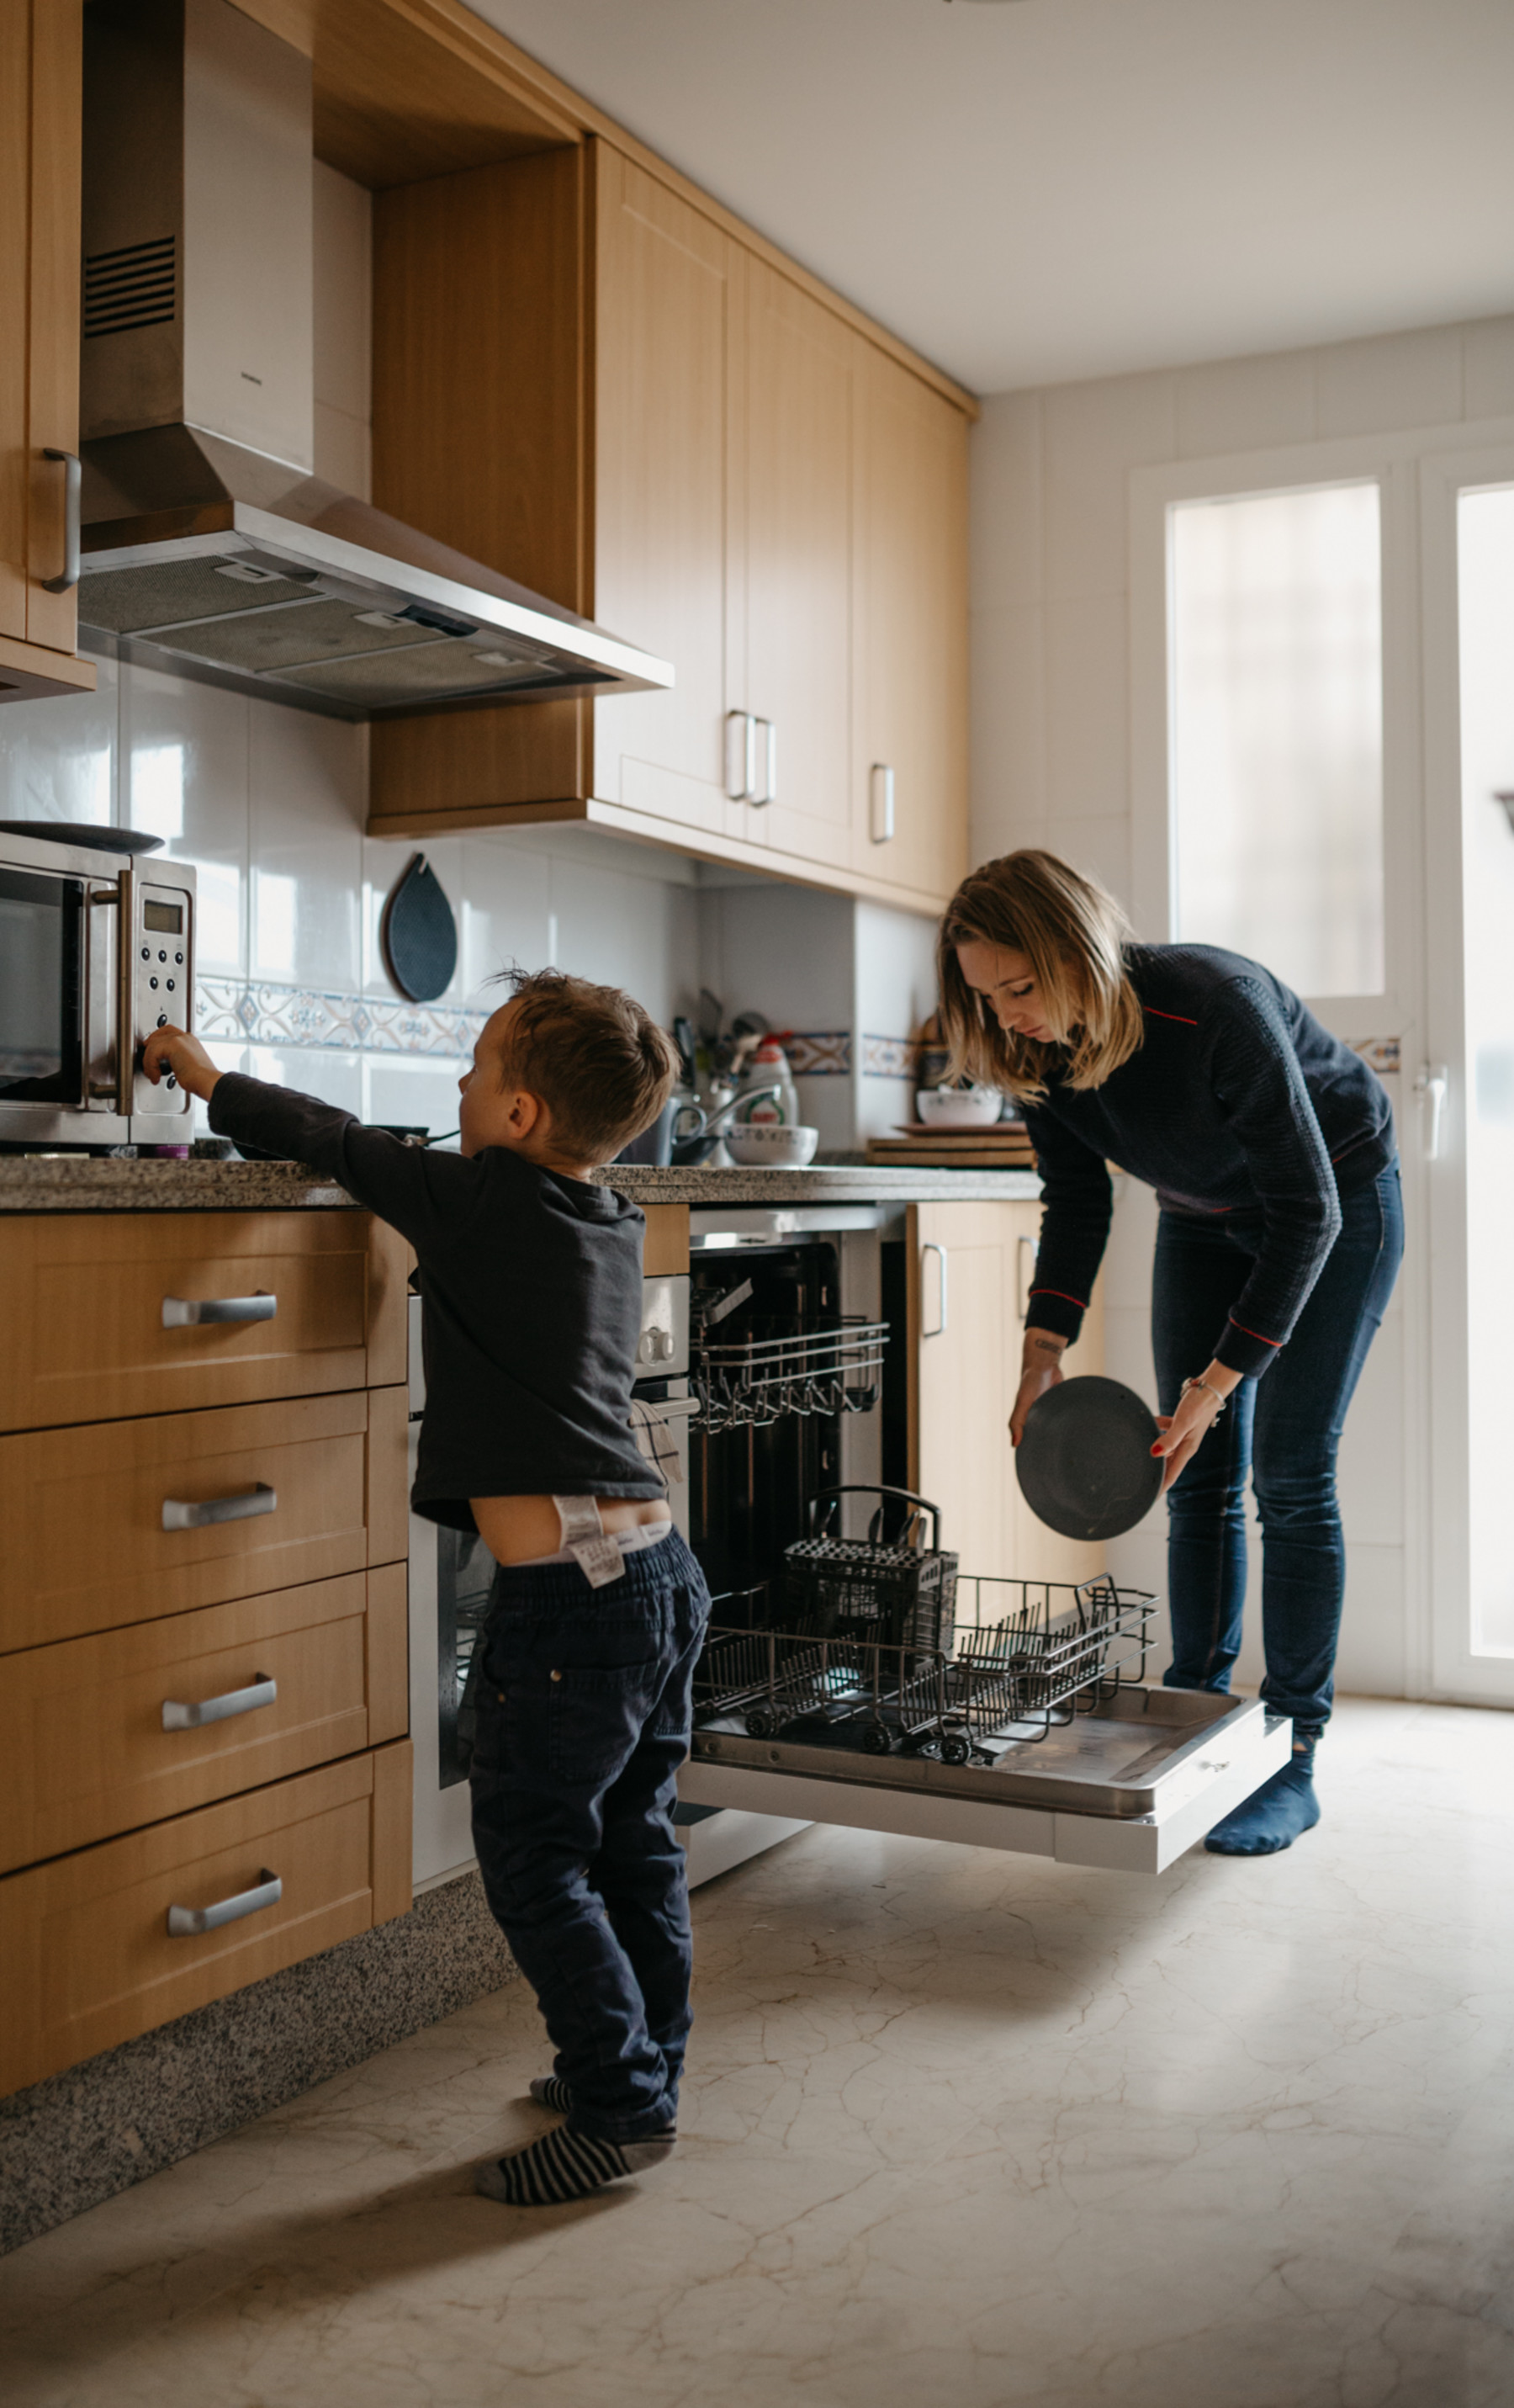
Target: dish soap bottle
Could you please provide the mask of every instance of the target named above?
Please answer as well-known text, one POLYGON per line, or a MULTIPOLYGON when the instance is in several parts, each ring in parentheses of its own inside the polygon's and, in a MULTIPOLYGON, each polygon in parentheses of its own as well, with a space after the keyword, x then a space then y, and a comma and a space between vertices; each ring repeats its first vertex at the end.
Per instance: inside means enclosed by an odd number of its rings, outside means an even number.
POLYGON ((748 1061, 741 1082, 741 1092, 778 1088, 778 1094, 753 1093, 750 1103, 737 1102, 736 1119, 744 1125, 797 1126, 801 1119, 797 1092, 784 1051, 775 1037, 764 1037, 748 1061))

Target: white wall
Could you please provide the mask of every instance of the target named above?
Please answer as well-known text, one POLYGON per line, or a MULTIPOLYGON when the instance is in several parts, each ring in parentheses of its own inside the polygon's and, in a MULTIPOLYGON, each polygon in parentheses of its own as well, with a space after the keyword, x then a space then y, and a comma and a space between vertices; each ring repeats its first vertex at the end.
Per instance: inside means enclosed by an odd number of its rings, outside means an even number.
MULTIPOLYGON (((990 397, 973 438, 973 853, 980 860, 1021 845, 1043 845, 1064 855, 1133 905, 1129 475, 1137 467, 1389 433, 1433 430, 1514 412, 1514 318, 1506 317, 1302 351, 990 397)), ((1404 1518, 1406 1337, 1402 1286, 1364 1376, 1343 1446, 1341 1488, 1350 1555, 1350 1593, 1339 1662, 1342 1687, 1401 1695, 1410 1675, 1421 1600, 1411 1592, 1404 1518)), ((1148 1323, 1154 1208, 1150 1193, 1131 1183, 1121 1196, 1107 1271, 1108 1370, 1154 1398, 1148 1323)), ((1162 1508, 1111 1555, 1121 1576, 1164 1586, 1162 1508)), ((1243 1675, 1260 1677, 1259 1592, 1254 1572, 1243 1675)))

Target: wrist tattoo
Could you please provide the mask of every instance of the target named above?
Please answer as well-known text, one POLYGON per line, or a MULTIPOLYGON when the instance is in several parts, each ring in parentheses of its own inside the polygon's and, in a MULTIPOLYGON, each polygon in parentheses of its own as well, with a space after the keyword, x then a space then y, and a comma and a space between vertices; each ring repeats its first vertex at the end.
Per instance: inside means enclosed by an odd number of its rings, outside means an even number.
POLYGON ((1029 1344, 1034 1351, 1048 1353, 1059 1357, 1064 1348, 1053 1340, 1042 1338, 1029 1340, 1029 1344))

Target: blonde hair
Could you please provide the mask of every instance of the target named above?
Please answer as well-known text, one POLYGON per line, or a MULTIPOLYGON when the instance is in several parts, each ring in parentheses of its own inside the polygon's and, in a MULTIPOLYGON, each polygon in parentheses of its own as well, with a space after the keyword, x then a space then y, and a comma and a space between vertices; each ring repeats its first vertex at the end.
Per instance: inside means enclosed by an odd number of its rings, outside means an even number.
POLYGON ((941 1025, 949 1049, 949 1077, 969 1077, 1029 1102, 1045 1095, 1047 1072, 1054 1064, 1061 1082, 1078 1091, 1097 1088, 1141 1047, 1144 1016, 1124 966, 1123 950, 1134 935, 1118 903, 1098 885, 1050 853, 1026 848, 983 865, 963 880, 943 918, 936 945, 941 1025), (958 957, 957 946, 975 939, 1023 954, 1039 987, 1056 1041, 1047 1045, 1002 1029, 982 997, 966 984, 958 957))

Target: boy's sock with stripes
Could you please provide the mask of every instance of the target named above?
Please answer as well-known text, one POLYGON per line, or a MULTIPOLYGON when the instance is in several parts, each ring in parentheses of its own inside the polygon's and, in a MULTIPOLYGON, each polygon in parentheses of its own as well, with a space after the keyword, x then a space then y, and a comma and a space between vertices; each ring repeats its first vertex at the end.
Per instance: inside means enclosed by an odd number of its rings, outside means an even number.
POLYGON ((529 2084, 530 2096, 536 2102, 555 2112, 566 2114, 571 2111, 572 2096, 568 2084, 560 2076, 554 2075, 533 2078, 529 2084))
POLYGON ((613 2182, 664 2164, 676 2147, 676 2134, 670 2130, 650 2140, 622 2143, 603 2140, 561 2125, 524 2147, 476 2169, 475 2187, 479 2193, 507 2204, 530 2207, 565 2203, 585 2197, 613 2182))

